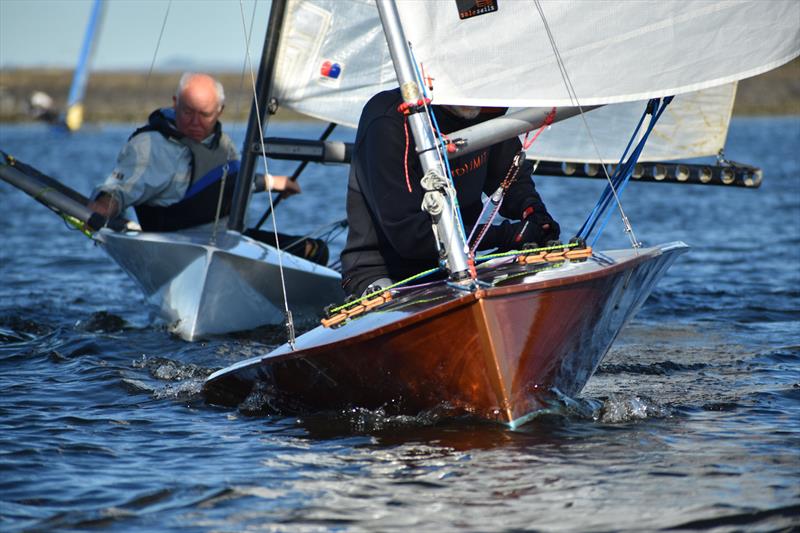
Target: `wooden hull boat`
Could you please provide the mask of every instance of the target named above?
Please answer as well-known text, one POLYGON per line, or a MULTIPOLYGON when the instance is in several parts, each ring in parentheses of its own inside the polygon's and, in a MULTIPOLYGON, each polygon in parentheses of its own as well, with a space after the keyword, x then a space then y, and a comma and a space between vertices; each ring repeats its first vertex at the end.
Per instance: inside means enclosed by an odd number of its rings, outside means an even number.
POLYGON ((584 387, 626 322, 630 319, 677 256, 688 249, 680 242, 645 249, 604 252, 581 262, 566 261, 549 266, 509 264, 479 270, 479 279, 488 286, 469 293, 442 282, 399 292, 384 305, 329 329, 321 326, 297 339, 296 350, 285 344, 266 356, 249 359, 210 375, 203 388, 210 403, 231 406, 247 401, 252 409, 254 403, 284 412, 322 411, 355 407, 391 409, 395 413, 414 414, 441 407, 517 427, 548 406, 548 402, 559 394, 576 395, 584 387))

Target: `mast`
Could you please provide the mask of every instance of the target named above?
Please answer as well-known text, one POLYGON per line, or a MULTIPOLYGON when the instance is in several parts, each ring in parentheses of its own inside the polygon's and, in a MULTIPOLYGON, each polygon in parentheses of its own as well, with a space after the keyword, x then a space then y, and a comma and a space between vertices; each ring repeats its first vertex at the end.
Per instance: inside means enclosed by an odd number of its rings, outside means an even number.
POLYGON ((260 124, 265 128, 268 122, 268 114, 267 110, 271 94, 271 86, 277 55, 277 50, 281 35, 286 7, 286 0, 273 0, 270 10, 270 14, 256 84, 255 104, 251 107, 245 139, 243 144, 241 165, 234 191, 228 225, 229 229, 239 232, 243 232, 247 206, 249 201, 255 166, 258 154, 251 149, 258 139, 261 131, 260 124))
MULTIPOLYGON (((423 204, 423 209, 430 214, 434 224, 434 233, 444 257, 451 281, 458 281, 470 278, 464 243, 455 225, 455 204, 450 192, 455 193, 451 188, 438 185, 447 183, 443 166, 439 156, 438 144, 427 124, 427 115, 423 112, 413 112, 407 118, 417 146, 417 151, 424 173, 423 182, 438 184, 434 186, 423 185, 427 190, 423 204)), ((415 107, 422 96, 415 73, 415 68, 394 0, 377 0, 377 6, 398 81, 400 85, 403 101, 415 107)))

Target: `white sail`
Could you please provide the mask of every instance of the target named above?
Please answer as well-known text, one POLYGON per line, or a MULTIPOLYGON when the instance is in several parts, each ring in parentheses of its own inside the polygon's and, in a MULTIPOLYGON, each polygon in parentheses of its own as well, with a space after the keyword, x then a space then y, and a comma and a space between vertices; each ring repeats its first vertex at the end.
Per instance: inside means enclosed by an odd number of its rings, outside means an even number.
MULTIPOLYGON (((637 1, 544 0, 539 2, 581 105, 635 101, 715 87, 774 68, 800 54, 800 0, 743 1, 727 0, 637 1)), ((566 89, 539 11, 534 0, 499 0, 497 11, 461 20, 455 0, 398 2, 404 28, 417 58, 433 81, 433 102, 518 107, 574 106, 566 89)), ((281 105, 312 117, 355 127, 364 104, 374 93, 398 86, 374 0, 291 0, 288 7, 274 83, 274 92, 281 105)), ((648 143, 671 136, 690 151, 686 153, 664 146, 663 154, 685 157, 716 152, 725 136, 722 117, 730 112, 723 88, 676 99, 662 121, 674 120, 674 127, 660 125, 648 143), (699 127, 710 116, 713 128, 699 127), (701 105, 714 105, 715 109, 695 111, 701 105)), ((602 159, 613 159, 620 154, 611 148, 601 150, 602 159)), ((547 137, 555 137, 555 127, 537 141, 541 154, 547 137)), ((594 111, 608 117, 620 113, 616 105, 604 112, 594 111)), ((655 147, 648 149, 647 158, 662 158, 655 147)), ((639 118, 641 103, 635 111, 621 114, 639 118)), ((618 142, 626 142, 635 121, 618 142)), ((583 159, 598 157, 586 152, 583 159)), ((549 159, 566 159, 554 154, 549 159)))
POLYGON ((281 37, 273 89, 273 93, 280 105, 312 117, 349 126, 356 127, 363 106, 371 96, 382 90, 398 86, 375 3, 369 0, 293 0, 288 3, 285 23, 281 37))
POLYGON ((763 73, 800 55, 800 3, 796 0, 743 1, 731 0, 630 0, 608 1, 584 0, 520 1, 497 1, 498 10, 461 20, 454 1, 398 2, 403 26, 417 59, 434 80, 434 99, 441 104, 526 107, 575 106, 575 100, 568 91, 560 67, 564 69, 581 106, 626 102, 697 91, 763 73), (556 59, 554 48, 560 53, 561 65, 556 59))
MULTIPOLYGON (((665 161, 716 155, 724 147, 736 92, 736 82, 676 96, 659 120, 647 141, 639 161, 665 161)), ((538 137, 528 150, 528 157, 536 160, 617 163, 646 107, 647 101, 638 101, 605 106, 586 113, 582 119, 579 115, 554 124, 538 137), (588 124, 588 130, 583 121, 584 117, 588 124)), ((634 145, 644 132, 649 119, 645 120, 634 145)))

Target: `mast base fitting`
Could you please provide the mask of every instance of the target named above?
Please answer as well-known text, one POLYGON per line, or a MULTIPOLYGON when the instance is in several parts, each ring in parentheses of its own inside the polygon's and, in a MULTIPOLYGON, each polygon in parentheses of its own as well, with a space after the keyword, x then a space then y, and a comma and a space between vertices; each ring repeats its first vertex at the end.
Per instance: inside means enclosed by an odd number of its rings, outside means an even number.
POLYGON ((468 270, 457 272, 452 273, 449 277, 449 281, 456 283, 462 282, 466 280, 472 280, 471 276, 468 270))

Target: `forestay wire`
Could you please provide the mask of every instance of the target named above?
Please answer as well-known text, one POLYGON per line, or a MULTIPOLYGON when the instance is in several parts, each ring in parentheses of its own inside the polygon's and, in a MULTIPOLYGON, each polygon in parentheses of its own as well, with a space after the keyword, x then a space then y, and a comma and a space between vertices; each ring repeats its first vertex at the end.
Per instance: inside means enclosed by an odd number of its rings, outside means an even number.
POLYGON ((144 90, 142 94, 145 101, 148 96, 149 88, 149 84, 151 79, 161 42, 163 37, 167 22, 172 2, 172 0, 169 0, 163 19, 159 35, 146 78, 144 90))
MULTIPOLYGON (((255 79, 250 52, 249 42, 246 22, 244 12, 243 1, 239 0, 243 31, 245 37, 245 41, 247 65, 250 75, 253 100, 253 104, 256 112, 261 154, 261 157, 264 164, 266 185, 269 190, 269 177, 264 139, 262 119, 262 115, 258 105, 258 99, 255 79)), ((288 343, 293 350, 295 349, 295 334, 294 325, 291 312, 289 309, 285 278, 282 259, 284 253, 280 246, 277 227, 276 216, 274 212, 272 195, 268 193, 270 207, 273 212, 272 221, 273 231, 275 239, 275 246, 278 252, 278 260, 284 309, 287 320, 286 324, 288 332, 288 343)))
POLYGON ((605 176, 608 182, 608 186, 619 210, 625 231, 628 235, 634 249, 641 247, 641 243, 637 240, 631 224, 622 206, 616 189, 612 181, 605 164, 602 159, 598 146, 587 121, 585 117, 585 113, 580 103, 576 92, 567 72, 564 62, 554 38, 541 5, 540 0, 533 0, 541 18, 542 22, 556 59, 562 79, 568 92, 570 99, 580 111, 580 116, 584 124, 585 128, 600 162, 605 176))

